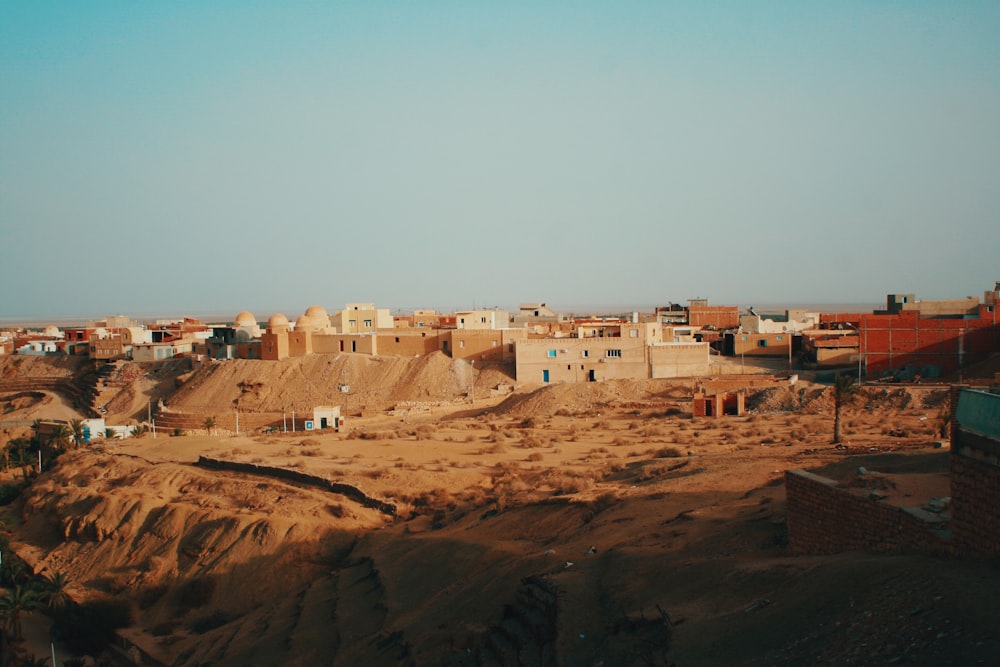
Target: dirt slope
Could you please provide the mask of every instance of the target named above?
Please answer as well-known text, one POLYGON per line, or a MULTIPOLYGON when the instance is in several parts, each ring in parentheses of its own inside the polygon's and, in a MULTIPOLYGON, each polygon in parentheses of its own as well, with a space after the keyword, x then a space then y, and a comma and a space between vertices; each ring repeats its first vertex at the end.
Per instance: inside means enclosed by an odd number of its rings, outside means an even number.
POLYGON ((167 402, 171 409, 210 414, 238 408, 245 412, 279 412, 292 409, 309 410, 318 405, 339 405, 349 409, 373 409, 396 402, 432 402, 449 401, 469 392, 473 369, 465 362, 453 360, 439 351, 419 358, 387 356, 374 357, 360 354, 314 355, 273 362, 264 361, 236 360, 208 365, 196 371, 167 402), (349 388, 347 392, 341 391, 342 385, 349 388))
MULTIPOLYGON (((890 479, 915 470, 929 479, 947 467, 947 455, 932 447, 941 427, 939 389, 874 389, 844 410, 844 446, 831 445, 832 416, 823 387, 805 386, 808 403, 797 393, 763 395, 757 413, 738 418, 692 420, 684 414, 691 387, 681 380, 553 386, 476 406, 463 403, 401 418, 382 413, 352 420, 351 433, 135 439, 68 454, 7 509, 14 547, 36 568, 67 572, 79 597, 111 596, 135 607, 138 622, 127 634, 165 664, 502 665, 754 665, 975 664, 1000 654, 995 626, 1000 584, 990 564, 940 561, 918 555, 793 557, 785 549, 783 473, 790 468, 822 468, 848 483, 859 465, 890 479), (190 465, 201 455, 293 469, 348 483, 401 508, 395 521, 339 496, 258 476, 204 470, 190 465)), ((344 355, 243 368, 231 361, 194 374, 170 402, 191 408, 231 403, 272 409, 296 397, 335 403, 341 378, 350 377, 351 394, 373 401, 444 401, 467 391, 463 366, 441 356, 410 360, 344 355)), ((939 490, 897 483, 900 491, 917 496, 939 490)))

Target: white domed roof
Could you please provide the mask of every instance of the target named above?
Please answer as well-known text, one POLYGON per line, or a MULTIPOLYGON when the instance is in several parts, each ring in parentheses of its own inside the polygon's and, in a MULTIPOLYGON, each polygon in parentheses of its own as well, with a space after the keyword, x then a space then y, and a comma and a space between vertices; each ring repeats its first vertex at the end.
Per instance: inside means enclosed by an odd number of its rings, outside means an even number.
POLYGON ((43 335, 49 337, 61 337, 61 333, 58 327, 54 325, 50 325, 45 327, 43 331, 43 335))
POLYGON ((287 327, 289 324, 287 317, 280 313, 276 313, 271 316, 268 321, 268 327, 272 328, 281 327, 287 327))

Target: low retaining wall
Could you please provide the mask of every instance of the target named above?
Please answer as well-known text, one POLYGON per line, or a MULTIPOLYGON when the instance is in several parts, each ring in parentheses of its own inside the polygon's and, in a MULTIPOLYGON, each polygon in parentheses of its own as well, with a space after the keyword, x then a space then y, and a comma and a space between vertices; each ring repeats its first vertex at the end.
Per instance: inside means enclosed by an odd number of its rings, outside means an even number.
POLYGON ((265 466, 249 463, 227 461, 200 456, 195 465, 211 469, 238 472, 274 478, 305 485, 345 496, 364 506, 378 511, 393 517, 397 516, 397 509, 395 505, 369 496, 356 487, 348 484, 334 482, 322 477, 284 468, 265 466))
POLYGON ((958 428, 954 433, 951 459, 952 513, 954 517, 954 531, 956 542, 966 551, 977 555, 1000 556, 1000 479, 1000 442, 958 428))
POLYGON ((835 481, 803 470, 789 470, 785 475, 787 514, 788 542, 790 551, 800 554, 826 554, 857 550, 864 550, 885 553, 918 552, 939 555, 953 555, 954 546, 944 525, 945 521, 942 517, 916 508, 901 508, 870 497, 868 490, 838 488, 835 481))

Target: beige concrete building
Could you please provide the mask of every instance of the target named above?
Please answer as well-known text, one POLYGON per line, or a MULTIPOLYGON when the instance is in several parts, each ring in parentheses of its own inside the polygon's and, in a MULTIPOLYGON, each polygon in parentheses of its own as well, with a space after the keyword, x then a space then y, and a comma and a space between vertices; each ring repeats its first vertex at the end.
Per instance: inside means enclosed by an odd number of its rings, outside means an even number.
POLYGON ((508 311, 500 309, 480 309, 478 310, 456 311, 455 316, 455 325, 457 329, 499 329, 509 327, 510 323, 510 317, 508 311))
POLYGON ((463 329, 441 330, 441 350, 454 358, 475 361, 507 361, 515 358, 517 343, 528 339, 528 331, 521 328, 488 329, 472 329, 463 329))
POLYGON ((666 343, 662 341, 662 330, 659 322, 618 322, 614 324, 619 335, 593 335, 601 328, 586 327, 579 329, 577 337, 530 338, 516 343, 516 376, 519 382, 541 383, 570 382, 588 382, 615 379, 639 379, 695 376, 708 373, 709 349, 707 343, 666 343))
POLYGON ((380 329, 394 329, 394 321, 389 309, 377 309, 373 303, 348 303, 343 310, 338 311, 332 318, 338 333, 373 333, 380 329))

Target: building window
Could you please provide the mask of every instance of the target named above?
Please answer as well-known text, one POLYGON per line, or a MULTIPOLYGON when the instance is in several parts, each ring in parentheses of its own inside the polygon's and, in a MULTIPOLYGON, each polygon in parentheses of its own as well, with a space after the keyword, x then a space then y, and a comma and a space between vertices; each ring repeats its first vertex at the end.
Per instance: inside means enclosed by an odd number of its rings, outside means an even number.
POLYGON ((460 340, 459 342, 459 346, 460 348, 464 348, 465 346, 465 340, 460 340))
POLYGON ((762 348, 767 347, 767 340, 765 339, 761 339, 759 340, 758 341, 758 347, 762 348))
POLYGON ((638 330, 636 329, 631 329, 629 332, 629 336, 632 338, 637 338, 639 334, 638 330))
POLYGON ((547 351, 547 357, 551 358, 555 358, 556 356, 556 351, 555 349, 551 349, 547 351))
POLYGON ((487 323, 487 319, 486 317, 482 317, 481 320, 482 323, 487 323))
POLYGON ((782 336, 781 335, 777 335, 775 340, 779 342, 783 340, 782 336))
POLYGON ((572 370, 572 367, 569 363, 567 366, 567 371, 572 370))
POLYGON ((585 358, 589 358, 589 350, 585 349, 582 352, 582 357, 585 358))
POLYGON ((749 338, 745 335, 744 334, 741 338, 741 339, 742 342, 746 342, 748 339, 749 338))
POLYGON ((351 319, 349 321, 349 328, 356 328, 357 322, 357 320, 351 319))
POLYGON ((395 337, 395 342, 398 343, 400 342, 400 338, 399 337, 395 337))
POLYGON ((496 347, 498 346, 498 341, 496 340, 492 340, 492 344, 491 346, 495 348, 496 347))
POLYGON ((606 352, 606 357, 613 358, 620 358, 622 355, 622 349, 607 349, 606 352))
POLYGON ((370 328, 371 328, 372 324, 372 320, 370 319, 365 319, 364 322, 365 327, 370 328))

